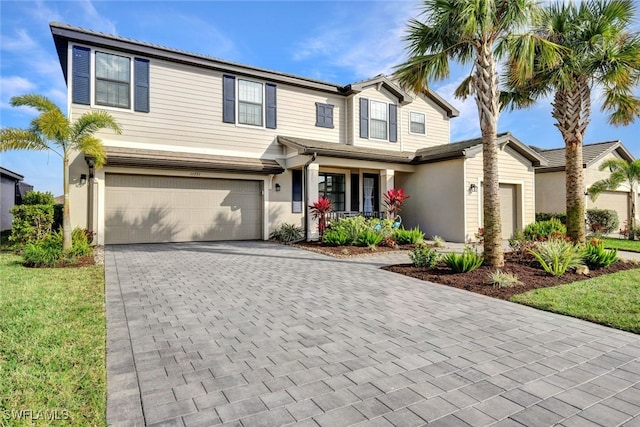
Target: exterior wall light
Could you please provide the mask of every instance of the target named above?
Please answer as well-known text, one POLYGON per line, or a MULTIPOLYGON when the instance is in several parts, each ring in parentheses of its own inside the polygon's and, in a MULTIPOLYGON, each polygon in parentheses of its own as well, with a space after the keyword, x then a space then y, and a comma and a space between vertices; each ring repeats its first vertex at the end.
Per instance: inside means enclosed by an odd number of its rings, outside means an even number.
POLYGON ((278 183, 276 183, 275 186, 275 191, 277 192, 281 191, 281 185, 278 183))
POLYGON ((470 184, 469 189, 468 188, 469 193, 476 193, 478 190, 477 185, 475 183, 471 183, 473 184, 470 184))
POLYGON ((86 184, 87 182, 87 175, 85 174, 81 174, 80 177, 79 184, 82 186, 86 184))

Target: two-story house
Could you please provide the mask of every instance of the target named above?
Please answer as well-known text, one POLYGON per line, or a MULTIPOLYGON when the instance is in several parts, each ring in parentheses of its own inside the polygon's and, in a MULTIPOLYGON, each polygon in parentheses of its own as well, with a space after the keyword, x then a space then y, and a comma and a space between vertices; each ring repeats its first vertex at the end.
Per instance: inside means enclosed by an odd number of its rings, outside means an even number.
MULTIPOLYGON (((418 226, 429 235, 439 235, 450 241, 465 241, 474 235, 482 223, 482 153, 480 139, 451 143, 449 120, 459 115, 455 108, 431 90, 418 94, 407 93, 390 78, 383 75, 345 86, 235 63, 52 22, 51 29, 68 89, 70 119, 94 108, 109 111, 123 128, 120 136, 107 131, 99 133, 107 151, 107 165, 97 170, 90 159, 76 154, 71 165, 72 224, 95 230, 99 244, 254 239, 267 239, 271 231, 284 222, 305 226, 309 237, 317 236, 317 227, 308 214, 308 206, 322 196, 332 199, 334 211, 374 214, 384 209, 381 196, 390 188, 403 187, 411 195, 402 214, 406 226, 418 226)), ((500 136, 500 175, 505 238, 534 219, 534 167, 545 163, 543 157, 508 133, 500 136)))

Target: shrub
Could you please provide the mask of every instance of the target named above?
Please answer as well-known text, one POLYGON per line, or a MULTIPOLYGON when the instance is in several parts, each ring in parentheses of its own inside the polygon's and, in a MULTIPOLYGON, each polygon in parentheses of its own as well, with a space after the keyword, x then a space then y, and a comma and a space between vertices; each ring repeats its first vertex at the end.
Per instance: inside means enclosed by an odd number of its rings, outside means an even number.
POLYGON ((372 230, 364 230, 357 238, 355 244, 358 246, 366 246, 370 248, 376 246, 382 241, 383 237, 382 235, 372 230))
POLYGON ((547 221, 555 218, 559 220, 562 224, 566 226, 566 213, 562 212, 558 212, 554 213, 536 213, 535 216, 535 220, 536 222, 547 221))
POLYGON ((535 241, 547 240, 556 235, 566 235, 566 226, 564 225, 557 219, 552 218, 551 220, 537 222, 527 225, 524 230, 524 235, 526 240, 535 241))
POLYGON ((629 220, 624 221, 624 227, 619 230, 619 233, 626 239, 636 240, 636 239, 640 237, 640 225, 636 226, 633 230, 630 230, 629 220))
POLYGON ((555 276, 561 276, 570 268, 575 268, 582 265, 582 250, 578 247, 567 241, 559 239, 551 239, 548 241, 539 243, 534 249, 529 249, 529 251, 535 258, 541 266, 546 272, 555 276))
POLYGON ((93 237, 93 233, 89 230, 84 228, 77 227, 72 230, 72 247, 65 255, 70 258, 76 257, 87 256, 91 255, 92 251, 90 244, 91 242, 89 236, 91 236, 91 241, 93 237))
POLYGON ((433 244, 434 246, 439 248, 444 246, 444 241, 441 236, 434 235, 432 238, 433 244))
POLYGON ((13 215, 11 235, 9 239, 18 249, 29 243, 37 242, 42 240, 51 232, 53 220, 53 205, 16 205, 10 211, 13 215))
POLYGON ((484 258, 472 249, 468 247, 464 249, 463 254, 457 254, 453 252, 447 254, 443 256, 443 262, 456 273, 464 273, 473 271, 482 265, 484 258))
POLYGON ((24 265, 34 267, 52 267, 56 266, 63 256, 62 243, 62 232, 55 232, 48 235, 40 241, 29 243, 25 246, 23 254, 24 265))
POLYGON ((383 238, 380 243, 381 246, 391 247, 392 248, 397 246, 397 244, 395 240, 392 236, 383 236, 383 238))
POLYGON ((619 226, 619 219, 616 211, 607 209, 587 209, 587 221, 591 230, 595 233, 609 234, 615 231, 619 226))
POLYGON ((604 247, 604 242, 598 239, 592 239, 587 245, 584 252, 584 261, 591 269, 606 268, 617 261, 617 249, 607 250, 604 247))
POLYGON ((417 226, 414 229, 408 230, 401 228, 395 230, 394 236, 398 244, 414 244, 418 243, 422 241, 424 237, 424 233, 421 232, 417 226))
POLYGON ((293 224, 283 223, 271 233, 270 238, 274 239, 282 243, 286 243, 301 239, 303 236, 303 229, 293 224))
POLYGON ((53 206, 54 210, 53 217, 53 223, 52 228, 55 232, 63 227, 63 204, 54 204, 53 206))
POLYGON ((327 198, 321 197, 308 208, 310 208, 311 216, 314 220, 318 220, 318 228, 321 240, 327 225, 327 214, 332 212, 332 202, 327 198))
POLYGON ((438 252, 434 249, 424 244, 420 244, 410 251, 409 252, 409 256, 411 259, 414 266, 419 267, 424 267, 431 268, 435 267, 439 260, 440 256, 438 252))
MULTIPOLYGON (((357 217, 345 218, 341 218, 336 221, 332 222, 330 229, 333 230, 338 230, 342 233, 346 233, 347 237, 346 242, 340 244, 347 245, 354 244, 359 235, 366 230, 373 230, 373 223, 371 223, 365 218, 361 216, 355 216, 357 217)), ((375 221, 380 221, 376 219, 375 221)))
POLYGON ((386 208, 387 212, 387 217, 390 219, 396 218, 401 210, 404 203, 410 197, 402 188, 398 189, 392 189, 383 194, 384 204, 386 208))
POLYGON ((332 229, 325 230, 323 237, 323 243, 329 246, 340 246, 347 245, 351 243, 350 235, 343 229, 332 229))
POLYGON ((508 288, 517 286, 522 285, 517 275, 510 273, 506 273, 499 269, 494 272, 490 273, 488 278, 488 282, 494 286, 500 288, 508 288))
POLYGON ((54 197, 52 193, 48 192, 43 192, 35 191, 31 190, 26 193, 23 198, 22 203, 24 205, 54 205, 54 197))

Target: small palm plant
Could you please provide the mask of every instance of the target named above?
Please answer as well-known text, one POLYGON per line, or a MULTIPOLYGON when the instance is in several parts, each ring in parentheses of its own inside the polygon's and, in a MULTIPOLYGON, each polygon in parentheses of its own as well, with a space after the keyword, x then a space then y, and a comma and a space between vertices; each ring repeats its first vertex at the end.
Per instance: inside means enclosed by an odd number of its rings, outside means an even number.
POLYGON ((321 241, 324 234, 327 224, 327 214, 332 212, 332 202, 327 198, 321 197, 309 207, 311 212, 312 217, 314 220, 318 220, 318 228, 321 241))
POLYGON ((1 128, 0 133, 0 152, 11 150, 23 150, 44 151, 49 150, 60 156, 63 162, 63 182, 64 196, 63 219, 63 250, 69 250, 72 246, 69 195, 69 166, 71 152, 78 151, 94 158, 95 166, 100 167, 106 162, 106 154, 100 139, 95 136, 96 132, 107 127, 120 134, 121 130, 114 118, 108 113, 104 111, 90 111, 85 113, 74 122, 70 122, 57 105, 44 96, 33 94, 20 96, 12 97, 9 103, 15 107, 26 106, 36 109, 40 114, 31 121, 31 125, 28 129, 10 128, 1 128))

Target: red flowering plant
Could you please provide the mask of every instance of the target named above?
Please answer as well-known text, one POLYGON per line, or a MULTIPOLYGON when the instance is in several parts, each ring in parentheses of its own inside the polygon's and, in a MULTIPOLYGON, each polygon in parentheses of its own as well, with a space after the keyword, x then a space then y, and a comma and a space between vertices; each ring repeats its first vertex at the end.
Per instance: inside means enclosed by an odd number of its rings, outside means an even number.
POLYGON ((328 198, 320 197, 316 202, 309 206, 313 220, 318 220, 318 228, 321 240, 327 225, 327 214, 332 211, 332 203, 328 198))
POLYGON ((396 189, 391 188, 383 196, 386 209, 387 213, 387 218, 391 219, 395 219, 401 210, 404 203, 410 197, 402 188, 396 189))

